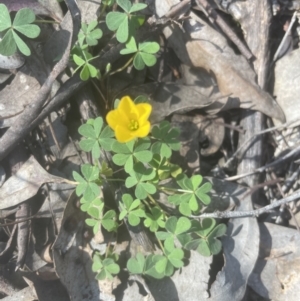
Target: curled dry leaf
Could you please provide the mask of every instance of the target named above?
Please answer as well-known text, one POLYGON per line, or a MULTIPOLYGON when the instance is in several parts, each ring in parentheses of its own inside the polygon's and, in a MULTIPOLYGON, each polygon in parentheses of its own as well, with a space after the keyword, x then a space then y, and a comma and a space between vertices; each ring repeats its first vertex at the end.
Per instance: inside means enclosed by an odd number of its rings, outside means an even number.
POLYGON ((300 60, 300 49, 296 49, 288 54, 277 62, 275 68, 275 73, 274 94, 279 104, 283 109, 288 122, 299 117, 300 107, 300 72, 299 68, 300 60))
POLYGON ((169 43, 183 63, 192 66, 206 69, 208 72, 212 72, 215 77, 220 91, 224 97, 227 96, 228 100, 225 102, 218 100, 213 103, 208 109, 216 112, 216 110, 226 110, 239 107, 247 109, 257 110, 284 123, 285 119, 284 113, 272 97, 258 86, 255 82, 255 74, 244 57, 235 54, 233 50, 229 47, 225 38, 200 18, 190 12, 191 19, 185 20, 183 27, 185 32, 173 23, 165 27, 163 32, 169 43))
POLYGON ((15 206, 24 201, 30 198, 36 194, 40 188, 41 185, 45 183, 52 182, 60 183, 65 182, 65 179, 58 177, 52 175, 45 171, 32 155, 21 167, 16 173, 8 179, 0 189, 0 210, 3 209, 15 206))
MULTIPOLYGON (((212 301, 223 301, 242 300, 245 293, 249 278, 254 268, 258 256, 259 250, 260 236, 258 224, 256 218, 238 219, 239 218, 231 220, 228 224, 227 235, 222 240, 223 250, 225 258, 225 267, 217 274, 216 281, 212 284, 210 292, 212 301)), ((253 210, 252 205, 251 195, 247 194, 247 190, 245 189, 244 193, 238 195, 236 201, 239 205, 236 210, 243 211, 253 210)), ((236 184, 236 188, 240 185, 236 184)))
POLYGON ((62 226, 53 247, 53 256, 56 272, 64 285, 67 289, 72 301, 91 301, 100 299, 100 291, 98 283, 95 278, 95 273, 92 272, 92 261, 90 251, 85 247, 86 243, 84 240, 84 224, 85 214, 76 205, 78 199, 75 192, 70 196, 63 215, 62 226))

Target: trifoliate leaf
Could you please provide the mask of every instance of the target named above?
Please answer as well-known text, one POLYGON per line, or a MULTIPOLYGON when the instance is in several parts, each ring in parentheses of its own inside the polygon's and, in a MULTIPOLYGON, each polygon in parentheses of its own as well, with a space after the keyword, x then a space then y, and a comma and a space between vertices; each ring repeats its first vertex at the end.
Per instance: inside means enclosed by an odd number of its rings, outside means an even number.
POLYGON ((5 30, 11 27, 11 20, 9 12, 7 8, 4 4, 0 4, 0 32, 5 30))

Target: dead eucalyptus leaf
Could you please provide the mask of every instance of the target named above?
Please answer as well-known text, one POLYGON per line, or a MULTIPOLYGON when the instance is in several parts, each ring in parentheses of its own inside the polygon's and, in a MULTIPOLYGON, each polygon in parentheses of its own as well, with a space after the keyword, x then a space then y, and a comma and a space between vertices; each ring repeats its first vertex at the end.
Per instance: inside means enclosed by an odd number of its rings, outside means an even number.
POLYGON ((143 95, 150 99, 151 104, 153 108, 153 111, 150 117, 151 123, 157 123, 163 120, 165 117, 175 113, 182 113, 188 112, 194 109, 204 108, 213 102, 208 98, 212 91, 210 87, 208 88, 196 86, 188 86, 176 83, 150 83, 138 86, 127 89, 120 94, 119 97, 130 95, 133 99, 140 95, 143 95))
MULTIPOLYGON (((258 257, 260 237, 258 224, 256 218, 249 218, 245 219, 239 218, 231 220, 228 224, 227 235, 222 240, 223 250, 225 258, 225 265, 221 272, 217 273, 216 281, 212 284, 210 292, 212 301, 238 301, 243 299, 245 293, 249 278, 253 270, 258 257)), ((236 210, 243 211, 253 210, 251 196, 250 194, 242 196, 242 193, 239 198, 239 205, 236 210)))
POLYGON ((274 94, 278 103, 282 107, 287 119, 287 122, 295 119, 299 117, 300 107, 300 73, 299 69, 300 59, 300 49, 296 49, 288 54, 278 61, 276 62, 275 69, 275 73, 274 94))
POLYGON ((258 259, 254 270, 250 278, 249 284, 253 290, 263 297, 277 301, 298 301, 300 297, 299 287, 300 283, 300 235, 297 230, 270 223, 260 223, 259 225, 261 234, 260 255, 258 259))
POLYGON ((0 189, 0 210, 15 206, 22 202, 23 202, 35 195, 39 190, 41 185, 45 183, 52 182, 61 183, 65 182, 65 179, 58 177, 52 175, 43 169, 32 155, 21 167, 15 174, 8 179, 0 189))
POLYGON ((255 82, 255 74, 244 57, 240 55, 236 55, 228 45, 226 39, 203 20, 190 12, 191 19, 185 20, 183 27, 185 32, 173 23, 165 27, 163 31, 169 43, 183 63, 192 66, 206 69, 208 72, 212 72, 216 79, 219 89, 223 96, 229 96, 229 102, 215 101, 210 109, 226 110, 239 107, 247 109, 258 110, 269 116, 284 122, 285 118, 284 113, 272 97, 258 86, 255 82))
POLYGON ((78 198, 74 192, 69 199, 64 214, 61 228, 53 247, 53 258, 56 271, 61 281, 67 289, 72 301, 88 301, 100 300, 100 291, 97 280, 95 278, 95 273, 92 272, 92 265, 91 252, 85 247, 86 243, 83 236, 84 228, 85 213, 80 210, 76 205, 78 198))

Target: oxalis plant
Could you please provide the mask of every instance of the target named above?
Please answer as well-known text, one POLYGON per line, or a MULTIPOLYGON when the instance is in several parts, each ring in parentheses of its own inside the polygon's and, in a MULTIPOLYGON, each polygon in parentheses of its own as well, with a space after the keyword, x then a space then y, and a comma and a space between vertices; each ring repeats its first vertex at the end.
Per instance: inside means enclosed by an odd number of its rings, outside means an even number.
MULTIPOLYGON (((81 210, 87 213, 88 217, 85 221, 88 226, 92 227, 95 234, 103 228, 110 232, 117 232, 123 222, 129 223, 132 227, 142 225, 155 235, 157 249, 154 254, 146 255, 138 253, 127 261, 126 267, 129 273, 149 276, 159 279, 173 274, 176 269, 182 268, 187 261, 188 251, 195 250, 205 257, 217 254, 221 251, 222 245, 218 238, 225 234, 227 227, 223 224, 217 224, 215 220, 211 218, 200 219, 196 217, 211 201, 209 194, 212 187, 211 183, 204 181, 201 175, 194 175, 190 177, 183 173, 180 167, 171 162, 172 153, 180 149, 179 130, 166 121, 152 127, 148 119, 153 107, 148 103, 140 103, 138 99, 134 101, 128 96, 126 96, 116 103, 115 109, 110 111, 106 117, 107 126, 101 117, 89 120, 79 128, 79 132, 83 137, 79 144, 83 151, 91 153, 94 164, 82 164, 80 174, 74 171, 73 176, 77 184, 76 193, 80 198, 81 210), (112 181, 118 181, 119 185, 125 186, 127 190, 118 201, 119 210, 111 209, 101 196, 102 187, 112 181), (114 167, 110 168, 106 163, 100 163, 99 159, 103 151, 112 153, 112 161, 119 173, 113 173, 114 167), (174 209, 167 211, 157 198, 157 192, 164 192, 167 196, 167 200, 174 209), (120 172, 121 168, 125 177, 116 177, 120 172)), ((107 278, 112 279, 114 275, 119 273, 118 257, 110 246, 105 253, 95 252, 93 256, 93 271, 97 273, 96 278, 100 280, 107 278)))

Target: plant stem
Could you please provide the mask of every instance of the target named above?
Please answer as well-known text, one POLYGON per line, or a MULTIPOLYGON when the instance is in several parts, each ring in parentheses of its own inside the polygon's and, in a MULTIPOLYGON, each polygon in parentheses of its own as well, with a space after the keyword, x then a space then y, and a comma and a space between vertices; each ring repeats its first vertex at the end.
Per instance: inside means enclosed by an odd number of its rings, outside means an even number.
POLYGON ((191 190, 186 190, 174 188, 161 186, 158 186, 159 189, 163 191, 167 191, 165 190, 170 191, 178 192, 189 193, 193 193, 193 191, 191 190))
POLYGON ((130 59, 125 65, 118 69, 110 73, 109 74, 109 75, 113 75, 114 74, 122 71, 127 67, 130 65, 134 58, 134 56, 130 58, 130 59))

